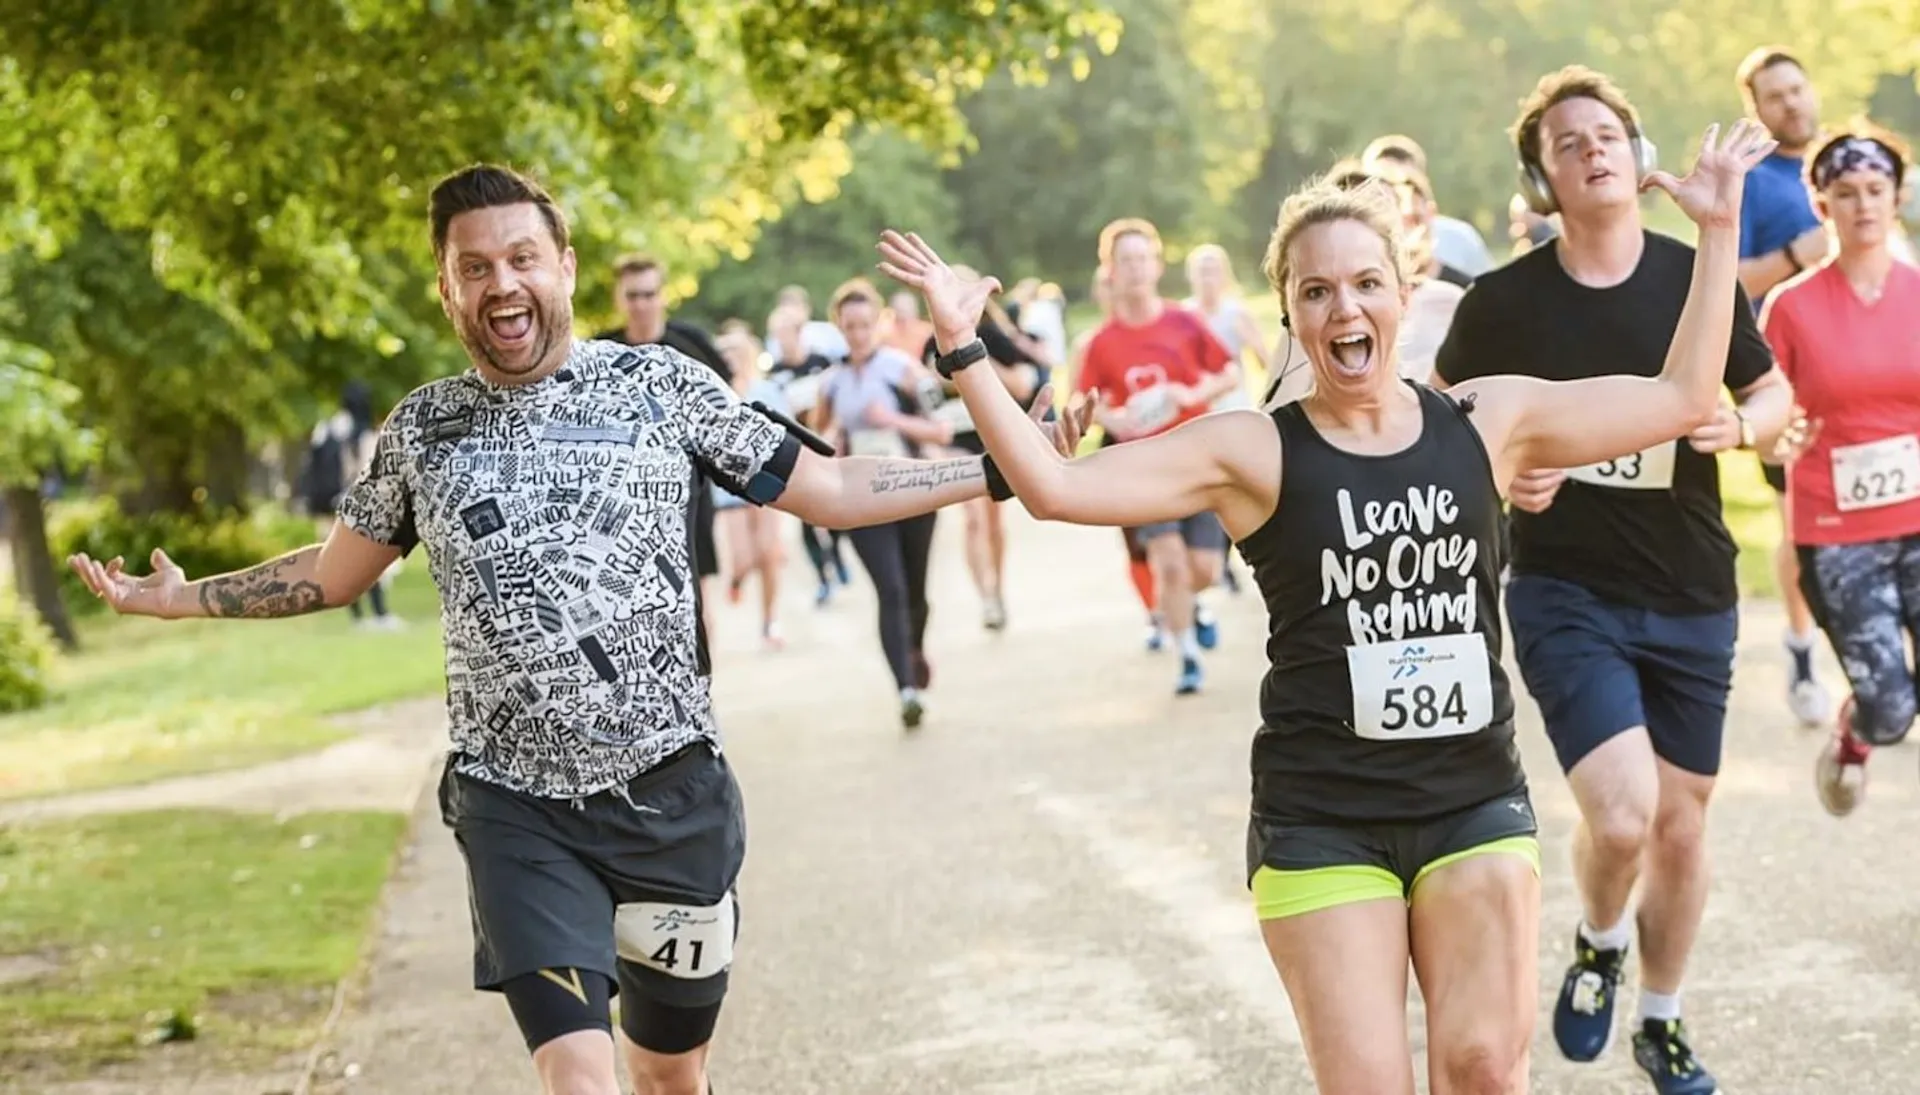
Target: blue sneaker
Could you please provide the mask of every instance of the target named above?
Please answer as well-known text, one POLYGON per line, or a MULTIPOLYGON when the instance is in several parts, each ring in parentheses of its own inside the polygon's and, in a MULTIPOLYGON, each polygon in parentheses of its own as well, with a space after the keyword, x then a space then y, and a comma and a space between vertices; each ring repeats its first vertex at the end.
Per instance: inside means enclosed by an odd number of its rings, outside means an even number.
POLYGON ((1197 693, 1200 689, 1203 682, 1203 673, 1200 660, 1190 657, 1183 657, 1181 670, 1176 688, 1176 695, 1187 695, 1197 693))
POLYGON ((1148 652, 1156 653, 1162 650, 1166 643, 1168 636, 1160 621, 1159 617, 1157 615, 1149 617, 1148 631, 1144 646, 1148 652))
POLYGON ((1713 1095, 1718 1091, 1716 1079, 1698 1062, 1686 1040, 1683 1024, 1678 1020, 1649 1020, 1642 1021, 1641 1030, 1633 1036, 1635 1062, 1649 1076, 1658 1095, 1713 1095))
POLYGON ((1596 948, 1576 931, 1574 947, 1575 960, 1567 969, 1553 1016, 1553 1033, 1559 1049, 1568 1060, 1582 1063, 1595 1061, 1605 1052, 1612 1039, 1614 1009, 1628 948, 1605 950, 1596 948))
POLYGON ((1210 612, 1196 606, 1194 620, 1196 639, 1202 649, 1210 650, 1215 648, 1219 640, 1218 623, 1210 612))

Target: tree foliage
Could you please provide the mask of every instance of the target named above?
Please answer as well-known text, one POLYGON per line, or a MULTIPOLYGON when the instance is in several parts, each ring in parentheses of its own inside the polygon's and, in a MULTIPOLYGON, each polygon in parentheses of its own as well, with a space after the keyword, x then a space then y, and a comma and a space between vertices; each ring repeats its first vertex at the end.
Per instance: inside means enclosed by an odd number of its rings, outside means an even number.
POLYGON ((803 0, 718 0, 459 2, 448 0, 187 0, 162 4, 56 5, 0 0, 0 22, 10 29, 0 59, 0 188, 34 215, 10 226, 45 250, 74 241, 96 212, 113 229, 148 236, 160 281, 209 305, 257 350, 279 345, 283 334, 371 344, 400 335, 378 270, 398 257, 423 255, 422 205, 435 178, 473 159, 509 161, 535 170, 578 223, 585 267, 595 269, 612 251, 646 245, 689 272, 707 266, 786 200, 826 188, 847 164, 839 135, 853 116, 931 131, 950 122, 953 97, 999 61, 1100 31, 1099 17, 1072 0, 909 0, 888 5, 884 19, 864 7, 803 0))

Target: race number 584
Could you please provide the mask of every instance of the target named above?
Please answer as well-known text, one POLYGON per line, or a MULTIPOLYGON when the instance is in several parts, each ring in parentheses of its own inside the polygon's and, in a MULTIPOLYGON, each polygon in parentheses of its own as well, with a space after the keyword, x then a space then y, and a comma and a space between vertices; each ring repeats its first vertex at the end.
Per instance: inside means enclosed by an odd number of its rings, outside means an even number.
POLYGON ((1476 633, 1458 633, 1350 646, 1347 651, 1354 703, 1352 724, 1357 737, 1381 741, 1406 741, 1471 734, 1485 728, 1493 719, 1489 652, 1484 638, 1476 633))

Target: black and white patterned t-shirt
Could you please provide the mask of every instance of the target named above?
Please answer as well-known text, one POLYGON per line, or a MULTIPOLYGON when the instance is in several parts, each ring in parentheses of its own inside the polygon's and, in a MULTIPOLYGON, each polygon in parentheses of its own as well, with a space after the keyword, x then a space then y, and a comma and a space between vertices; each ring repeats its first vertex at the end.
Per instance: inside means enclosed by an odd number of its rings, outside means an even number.
POLYGON ((426 384, 398 404, 380 434, 372 460, 340 504, 339 517, 362 536, 405 549, 424 544, 442 602, 449 719, 455 769, 467 775, 543 797, 579 797, 623 783, 688 744, 717 737, 706 678, 697 666, 694 585, 686 521, 695 460, 741 485, 756 477, 786 441, 785 430, 747 406, 708 368, 665 347, 576 342, 564 367, 539 382, 519 387, 493 386, 472 372, 426 384))

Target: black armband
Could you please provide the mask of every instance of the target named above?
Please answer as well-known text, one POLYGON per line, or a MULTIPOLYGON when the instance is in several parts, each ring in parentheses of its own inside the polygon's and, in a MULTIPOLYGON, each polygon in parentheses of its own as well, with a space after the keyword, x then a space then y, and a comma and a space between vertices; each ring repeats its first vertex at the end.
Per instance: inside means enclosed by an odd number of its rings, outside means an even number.
POLYGON ((996 502, 1002 502, 1015 497, 1015 493, 990 454, 982 456, 982 468, 989 497, 996 502))
POLYGON ((771 408, 756 400, 748 405, 754 410, 785 428, 790 435, 802 444, 824 456, 831 457, 836 455, 833 446, 814 432, 780 411, 771 408))

